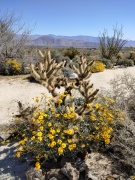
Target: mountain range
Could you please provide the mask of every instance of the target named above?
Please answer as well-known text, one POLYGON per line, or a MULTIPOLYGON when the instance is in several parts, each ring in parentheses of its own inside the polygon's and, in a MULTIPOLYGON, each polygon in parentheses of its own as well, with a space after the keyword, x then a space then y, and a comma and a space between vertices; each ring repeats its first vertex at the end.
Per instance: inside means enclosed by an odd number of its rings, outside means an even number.
MULTIPOLYGON (((98 37, 88 36, 79 35, 77 36, 66 36, 58 35, 58 36, 51 34, 47 35, 30 35, 30 43, 29 41, 28 45, 35 46, 44 46, 61 47, 75 47, 92 48, 97 48, 99 45, 99 39, 98 37)), ((135 41, 129 40, 131 41, 127 41, 127 44, 126 42, 125 47, 135 47, 135 41)))

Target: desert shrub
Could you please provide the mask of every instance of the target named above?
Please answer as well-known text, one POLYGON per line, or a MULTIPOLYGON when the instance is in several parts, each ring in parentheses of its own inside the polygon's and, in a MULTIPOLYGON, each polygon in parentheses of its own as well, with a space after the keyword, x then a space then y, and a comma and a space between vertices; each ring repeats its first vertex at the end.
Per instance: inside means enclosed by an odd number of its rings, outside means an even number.
MULTIPOLYGON (((55 104, 52 98, 47 98, 44 94, 40 102, 38 97, 35 98, 37 105, 33 112, 29 116, 25 118, 20 116, 15 116, 16 123, 13 127, 18 134, 24 136, 20 140, 18 136, 19 144, 18 151, 15 156, 20 157, 21 154, 32 152, 37 162, 44 160, 53 159, 57 160, 57 158, 61 156, 65 156, 75 158, 78 152, 82 152, 89 148, 100 149, 103 144, 109 144, 114 130, 116 121, 120 121, 123 120, 122 114, 119 110, 114 107, 114 101, 106 97, 102 97, 101 103, 85 104, 84 100, 75 98, 74 98, 65 92, 63 92, 55 104), (76 106, 87 106, 87 115, 83 118, 76 119, 77 115, 75 112, 75 107, 71 106, 73 101, 75 102, 76 106), (66 101, 67 105, 69 105, 69 109, 67 106, 63 106, 63 101, 66 101)), ((41 166, 36 167, 37 169, 41 166)))
POLYGON ((102 93, 104 94, 106 93, 109 97, 114 99, 116 104, 116 107, 121 109, 124 113, 125 121, 121 122, 117 122, 115 127, 115 132, 111 142, 111 147, 112 149, 110 155, 114 158, 115 162, 121 164, 121 168, 132 176, 135 171, 135 160, 134 158, 135 154, 134 150, 135 144, 134 138, 135 139, 135 90, 135 78, 129 73, 125 73, 122 75, 116 76, 111 82, 111 90, 102 93))
POLYGON ((100 61, 94 61, 94 62, 90 68, 90 70, 92 73, 101 72, 104 70, 105 70, 105 68, 104 64, 100 61))
POLYGON ((57 63, 62 62, 60 61, 64 60, 64 56, 57 51, 55 50, 51 51, 52 60, 53 59, 55 59, 57 63))
POLYGON ((124 61, 124 65, 127 66, 134 66, 134 61, 129 59, 127 59, 124 61))
POLYGON ((71 59, 73 59, 75 56, 80 54, 78 50, 75 48, 71 47, 67 49, 66 49, 64 53, 64 56, 66 56, 70 58, 71 59))
POLYGON ((116 65, 123 66, 125 65, 125 60, 124 59, 120 59, 118 60, 116 65))
POLYGON ((20 63, 15 59, 6 59, 8 60, 4 60, 0 62, 0 74, 3 75, 16 75, 23 74, 27 74, 28 72, 29 71, 25 70, 25 63, 23 62, 24 63, 20 63))
POLYGON ((110 69, 114 68, 113 67, 113 63, 112 62, 107 60, 107 59, 104 58, 100 60, 102 61, 102 62, 105 66, 105 68, 110 69))
POLYGON ((131 50, 129 59, 135 60, 135 52, 133 50, 132 52, 131 50))
POLYGON ((112 97, 115 101, 118 107, 122 109, 127 111, 129 116, 132 120, 135 120, 135 89, 135 78, 129 73, 126 72, 122 75, 116 76, 115 78, 111 80, 111 89, 107 94, 112 97))

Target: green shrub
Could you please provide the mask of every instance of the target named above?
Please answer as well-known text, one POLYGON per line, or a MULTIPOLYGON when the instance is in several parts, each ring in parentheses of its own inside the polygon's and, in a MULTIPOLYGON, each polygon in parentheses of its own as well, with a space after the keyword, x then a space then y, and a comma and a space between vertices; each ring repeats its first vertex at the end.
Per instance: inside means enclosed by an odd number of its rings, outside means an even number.
POLYGON ((112 69, 113 67, 113 63, 111 62, 112 61, 104 58, 101 60, 103 64, 104 64, 107 69, 112 69))
POLYGON ((101 72, 104 70, 105 70, 105 68, 104 64, 100 61, 94 61, 94 62, 90 68, 90 70, 92 73, 101 72))
POLYGON ((134 61, 129 59, 127 59, 124 61, 124 65, 127 66, 134 66, 134 61))
POLYGON ((125 60, 124 59, 120 59, 117 61, 117 65, 121 65, 119 66, 123 65, 124 67, 125 63, 125 60))

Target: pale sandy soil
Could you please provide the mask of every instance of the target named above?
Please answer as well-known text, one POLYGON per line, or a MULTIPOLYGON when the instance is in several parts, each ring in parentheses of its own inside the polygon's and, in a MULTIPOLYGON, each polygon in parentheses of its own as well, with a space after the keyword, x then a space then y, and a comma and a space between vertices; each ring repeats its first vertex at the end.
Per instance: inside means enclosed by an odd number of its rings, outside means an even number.
MULTIPOLYGON (((28 76, 24 75, 26 76, 17 76, 13 77, 13 76, 8 77, 0 76, 0 121, 0 125, 6 124, 10 122, 11 119, 12 121, 13 114, 16 114, 18 110, 18 106, 17 101, 21 101, 24 104, 28 104, 28 102, 31 106, 34 102, 32 98, 38 96, 40 97, 42 92, 48 93, 47 89, 40 84, 33 82, 29 82, 28 79, 25 78, 28 76)), ((124 68, 112 70, 105 70, 104 72, 96 73, 92 74, 91 78, 90 79, 92 83, 93 83, 95 88, 104 89, 108 89, 111 87, 109 83, 111 79, 112 79, 117 75, 121 75, 125 72, 131 73, 134 77, 135 75, 135 67, 127 67, 129 68, 124 68)), ((63 90, 64 89, 60 90, 63 91, 63 90)))

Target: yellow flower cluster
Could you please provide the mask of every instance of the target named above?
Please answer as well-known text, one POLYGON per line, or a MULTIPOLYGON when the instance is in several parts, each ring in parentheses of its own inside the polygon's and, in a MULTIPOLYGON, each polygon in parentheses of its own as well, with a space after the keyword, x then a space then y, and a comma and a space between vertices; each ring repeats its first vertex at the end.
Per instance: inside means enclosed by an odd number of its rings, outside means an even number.
POLYGON ((17 62, 17 60, 13 59, 14 60, 8 59, 7 62, 8 65, 13 69, 17 71, 20 71, 21 69, 21 67, 20 63, 17 62))
POLYGON ((92 73, 101 72, 105 70, 105 68, 104 64, 100 61, 94 61, 93 65, 91 67, 90 65, 90 70, 92 73))
MULTIPOLYGON (((64 98, 66 97, 65 93, 60 96, 61 101, 58 101, 57 104, 50 100, 47 108, 43 109, 40 108, 35 110, 33 113, 33 115, 29 121, 27 121, 28 124, 23 126, 26 128, 21 128, 23 124, 19 124, 23 135, 24 133, 23 140, 19 141, 20 146, 23 147, 23 151, 19 150, 16 154, 17 157, 20 157, 21 154, 27 152, 33 152, 35 155, 37 161, 38 161, 35 165, 36 170, 40 169, 40 159, 43 158, 48 159, 53 157, 56 158, 62 155, 69 155, 74 157, 78 152, 82 151, 86 148, 90 147, 91 142, 95 142, 95 145, 99 144, 104 141, 106 145, 109 144, 114 129, 115 121, 122 120, 123 115, 119 110, 114 107, 114 103, 113 99, 105 97, 101 101, 94 104, 86 104, 85 106, 87 109, 87 115, 83 117, 81 121, 74 121, 76 114, 75 109, 69 106, 67 113, 67 107, 63 105, 64 98)), ((39 98, 36 97, 36 99, 39 103, 39 98)))

